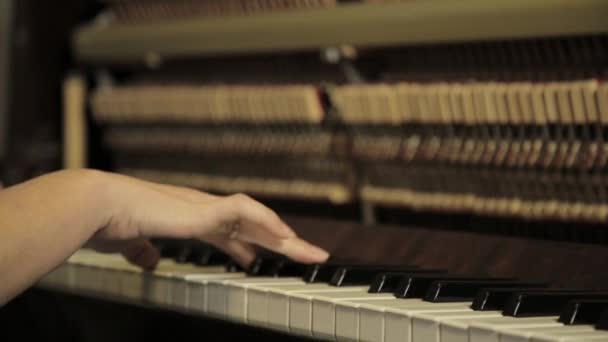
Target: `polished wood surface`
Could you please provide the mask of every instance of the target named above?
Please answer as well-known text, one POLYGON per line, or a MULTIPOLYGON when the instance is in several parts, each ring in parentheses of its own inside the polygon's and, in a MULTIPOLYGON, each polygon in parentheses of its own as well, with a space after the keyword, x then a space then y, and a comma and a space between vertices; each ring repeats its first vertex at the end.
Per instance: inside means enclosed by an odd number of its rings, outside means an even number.
POLYGON ((421 267, 443 269, 452 273, 475 274, 485 274, 495 276, 513 276, 523 280, 547 282, 553 287, 562 288, 608 289, 608 273, 606 269, 608 262, 608 246, 604 245, 545 240, 415 227, 382 225, 368 226, 342 221, 297 217, 291 217, 286 219, 301 236, 314 242, 329 250, 334 258, 385 264, 415 264, 421 267))

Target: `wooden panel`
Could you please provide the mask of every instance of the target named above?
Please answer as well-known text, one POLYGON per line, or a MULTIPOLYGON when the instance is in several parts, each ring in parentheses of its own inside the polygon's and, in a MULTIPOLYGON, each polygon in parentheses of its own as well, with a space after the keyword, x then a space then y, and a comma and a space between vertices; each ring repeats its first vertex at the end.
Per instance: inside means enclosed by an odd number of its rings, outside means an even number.
POLYGON ((243 54, 276 51, 298 51, 345 45, 368 47, 462 41, 572 35, 608 32, 608 3, 602 0, 550 0, 533 2, 525 0, 502 0, 498 1, 472 0, 462 1, 442 0, 438 1, 410 1, 402 3, 380 4, 350 4, 331 9, 306 10, 243 16, 233 16, 217 18, 193 18, 137 25, 91 25, 81 28, 74 37, 73 45, 79 59, 88 62, 148 62, 156 64, 162 59, 216 55, 243 54))
POLYGON ((605 268, 608 263, 608 246, 600 245, 518 238, 462 232, 409 227, 381 226, 363 226, 353 223, 294 217, 286 219, 302 236, 329 250, 333 257, 377 263, 415 264, 423 267, 445 269, 453 273, 484 274, 499 276, 514 276, 524 280, 548 282, 551 286, 608 290, 608 273, 605 268))
POLYGON ((10 61, 11 41, 13 17, 13 0, 0 1, 0 160, 4 159, 7 148, 7 131, 9 112, 9 99, 10 61))

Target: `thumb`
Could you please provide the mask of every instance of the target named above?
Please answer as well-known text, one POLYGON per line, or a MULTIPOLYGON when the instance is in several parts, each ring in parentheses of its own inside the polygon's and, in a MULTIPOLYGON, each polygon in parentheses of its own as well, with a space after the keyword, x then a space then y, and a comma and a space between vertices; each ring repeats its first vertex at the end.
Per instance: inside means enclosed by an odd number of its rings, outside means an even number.
POLYGON ((135 265, 142 267, 143 269, 150 270, 154 269, 158 263, 160 258, 160 252, 149 240, 145 239, 138 239, 130 242, 125 246, 121 253, 129 262, 135 265))

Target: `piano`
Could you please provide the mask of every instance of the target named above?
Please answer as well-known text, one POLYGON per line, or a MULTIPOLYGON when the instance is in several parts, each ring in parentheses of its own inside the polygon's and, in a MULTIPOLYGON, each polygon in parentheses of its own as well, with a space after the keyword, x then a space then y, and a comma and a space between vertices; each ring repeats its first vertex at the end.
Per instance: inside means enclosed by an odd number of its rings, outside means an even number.
MULTIPOLYGON (((246 192, 278 211, 298 234, 332 252, 332 259, 324 265, 299 265, 262 251, 250 269, 240 269, 225 256, 198 241, 156 240, 164 257, 156 270, 145 273, 119 257, 80 250, 38 283, 45 294, 95 300, 91 306, 118 305, 177 315, 171 322, 211 320, 231 331, 247 331, 246 335, 269 333, 276 339, 344 341, 475 342, 608 341, 608 200, 606 170, 608 157, 608 3, 602 0, 492 1, 324 1, 222 0, 173 1, 107 0, 105 10, 75 31, 71 40, 77 71, 67 76, 64 85, 64 167, 97 167, 145 179, 190 187, 221 194, 246 192)), ((195 338, 211 338, 205 328, 195 338)))
MULTIPOLYGON (((200 315, 298 336, 331 341, 600 341, 607 340, 608 292, 597 286, 601 277, 593 269, 605 264, 606 250, 597 246, 572 254, 575 244, 563 242, 559 244, 513 238, 499 238, 468 233, 452 233, 450 242, 476 246, 476 250, 455 247, 451 249, 437 243, 443 233, 421 228, 411 228, 406 232, 413 236, 396 252, 406 258, 395 257, 392 261, 408 260, 410 264, 381 262, 374 258, 354 260, 343 254, 344 261, 333 259, 321 265, 301 265, 275 255, 261 253, 248 270, 239 269, 222 253, 200 242, 158 241, 163 257, 156 270, 146 272, 126 262, 122 257, 81 250, 41 281, 44 288, 128 303, 137 303, 196 316, 200 315)), ((370 248, 386 242, 376 236, 376 229, 349 227, 346 223, 335 222, 330 226, 342 234, 362 234, 367 237, 370 248)), ((317 226, 322 222, 304 219, 298 225, 317 226)), ((399 228, 393 228, 393 233, 403 234, 399 228)))

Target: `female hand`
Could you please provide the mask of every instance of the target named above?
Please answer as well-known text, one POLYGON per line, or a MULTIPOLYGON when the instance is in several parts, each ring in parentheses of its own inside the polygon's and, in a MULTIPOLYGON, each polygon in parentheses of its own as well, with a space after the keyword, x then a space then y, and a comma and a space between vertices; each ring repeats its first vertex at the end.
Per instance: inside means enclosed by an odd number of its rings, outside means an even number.
POLYGON ((110 204, 107 216, 101 228, 93 235, 88 244, 92 248, 104 252, 120 252, 131 262, 145 268, 153 268, 159 260, 159 253, 147 239, 154 237, 185 238, 196 238, 207 242, 226 252, 240 264, 245 267, 251 263, 255 257, 254 244, 284 255, 294 260, 306 263, 323 262, 329 257, 327 252, 297 237, 293 230, 284 223, 275 212, 249 197, 242 194, 222 197, 212 195, 191 189, 153 183, 115 174, 103 173, 104 195, 110 204))

